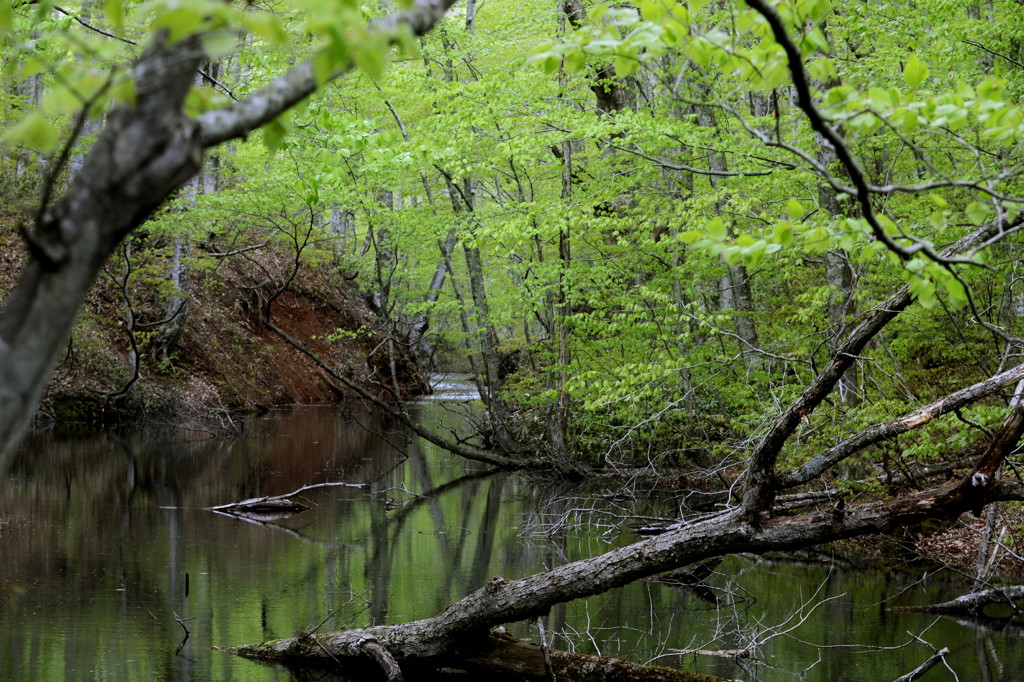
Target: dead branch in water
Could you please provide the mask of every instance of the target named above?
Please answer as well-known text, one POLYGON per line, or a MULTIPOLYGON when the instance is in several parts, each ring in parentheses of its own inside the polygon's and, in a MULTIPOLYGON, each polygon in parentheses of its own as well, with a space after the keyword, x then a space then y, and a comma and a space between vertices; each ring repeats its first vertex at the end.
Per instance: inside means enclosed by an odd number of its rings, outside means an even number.
POLYGON ((253 498, 222 505, 207 507, 209 511, 233 513, 296 513, 310 509, 307 505, 291 499, 309 490, 318 488, 332 487, 367 488, 369 484, 340 482, 323 483, 306 485, 294 491, 282 495, 253 498))

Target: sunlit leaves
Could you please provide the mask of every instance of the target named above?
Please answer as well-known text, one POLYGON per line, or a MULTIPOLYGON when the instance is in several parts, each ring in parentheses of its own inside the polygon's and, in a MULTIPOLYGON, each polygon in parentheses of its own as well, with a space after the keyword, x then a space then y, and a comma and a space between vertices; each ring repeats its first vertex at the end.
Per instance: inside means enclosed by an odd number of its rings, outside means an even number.
POLYGON ((718 241, 724 241, 727 237, 727 229, 722 219, 718 217, 713 218, 707 226, 707 235, 711 240, 718 241))
POLYGON ((50 153, 55 147, 59 138, 58 134, 54 126, 45 116, 38 112, 34 112, 4 132, 3 138, 6 143, 12 145, 21 145, 43 153, 50 153))
POLYGON ((183 2, 157 2, 151 11, 153 16, 151 27, 155 30, 167 30, 169 41, 177 41, 187 36, 192 35, 209 26, 211 22, 211 16, 208 10, 209 3, 199 0, 191 0, 183 2))
POLYGON ((904 66, 903 76, 906 84, 913 90, 918 89, 928 77, 930 72, 928 68, 916 53, 911 53, 908 57, 904 66))
POLYGON ((103 0, 103 6, 105 19, 114 30, 120 32, 124 30, 125 24, 125 10, 123 0, 103 0))
POLYGON ((11 29, 12 25, 13 14, 11 4, 8 2, 0 2, 0 40, 2 40, 7 33, 11 29))
POLYGON ((275 153, 281 148, 288 131, 287 125, 278 118, 264 125, 261 129, 262 139, 264 144, 270 153, 275 153))
POLYGON ((972 225, 979 226, 986 222, 993 212, 991 205, 975 201, 966 206, 965 214, 972 225))

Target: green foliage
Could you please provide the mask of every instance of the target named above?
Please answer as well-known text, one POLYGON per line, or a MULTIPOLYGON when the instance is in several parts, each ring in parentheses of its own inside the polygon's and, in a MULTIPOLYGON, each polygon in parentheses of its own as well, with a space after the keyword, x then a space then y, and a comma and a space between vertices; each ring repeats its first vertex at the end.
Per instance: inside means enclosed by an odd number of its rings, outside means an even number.
MULTIPOLYGON (((774 5, 802 59, 815 109, 839 136, 874 192, 868 201, 880 230, 912 255, 897 259, 876 236, 847 168, 821 142, 795 98, 787 55, 764 16, 741 2, 588 3, 583 24, 559 21, 549 3, 491 0, 480 8, 475 35, 465 31, 458 12, 420 42, 403 40, 403 53, 389 64, 385 39, 366 29, 377 10, 349 0, 286 2, 275 13, 209 0, 139 4, 108 0, 90 21, 144 44, 151 29, 165 27, 175 40, 202 30, 222 86, 242 98, 296 62, 309 59, 321 84, 350 62, 359 69, 220 156, 218 191, 165 208, 146 227, 148 251, 136 276, 150 283, 155 305, 173 294, 166 276, 173 239, 192 243, 190 266, 200 273, 221 267, 212 255, 269 242, 286 247, 302 265, 330 265, 371 293, 394 322, 429 319, 429 339, 446 359, 479 356, 477 325, 491 326, 501 346, 530 358, 506 384, 506 399, 524 410, 523 432, 534 436, 563 388, 577 450, 643 452, 660 447, 721 457, 740 451, 827 360, 828 352, 864 312, 906 284, 918 301, 857 363, 861 405, 831 404, 790 456, 796 461, 840 438, 849 424, 890 417, 998 365, 1008 345, 981 325, 1020 330, 1016 236, 946 267, 927 254, 989 221, 1014 222, 1023 200, 1018 174, 1024 80, 1013 60, 1022 39, 1018 10, 1007 5, 977 18, 960 5, 930 0, 907 10, 875 11, 866 3, 789 0, 774 5), (485 267, 486 317, 471 296, 463 248, 479 248, 485 267), (848 292, 826 279, 825 262, 838 254, 849 260, 853 276, 848 292), (723 279, 740 272, 751 281, 752 305, 738 310, 723 279), (757 328, 756 351, 739 341, 743 321, 757 328), (442 290, 427 291, 440 263, 448 277, 442 290), (472 189, 473 211, 465 211, 460 193, 472 189), (619 95, 614 111, 594 111, 619 95), (852 296, 844 319, 836 302, 852 296)), ((94 118, 135 96, 124 43, 87 30, 44 3, 0 11, 5 73, 20 85, 3 99, 8 168, 22 168, 61 149, 75 116, 87 105, 94 118), (24 83, 41 78, 47 95, 30 106, 24 83)), ((227 95, 208 84, 197 86, 188 104, 191 115, 225 105, 227 95)), ((272 282, 291 264, 260 262, 272 282)))

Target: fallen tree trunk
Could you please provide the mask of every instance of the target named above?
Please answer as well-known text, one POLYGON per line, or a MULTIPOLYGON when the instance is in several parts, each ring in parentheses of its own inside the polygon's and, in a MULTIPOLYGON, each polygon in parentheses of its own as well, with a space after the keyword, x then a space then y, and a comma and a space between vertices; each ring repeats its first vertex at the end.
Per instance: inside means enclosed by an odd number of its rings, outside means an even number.
POLYGON ((895 500, 849 507, 842 511, 831 509, 790 517, 768 519, 755 526, 739 510, 703 519, 684 527, 603 554, 517 580, 494 577, 485 586, 452 605, 435 617, 402 624, 380 626, 279 640, 221 650, 247 658, 266 661, 331 663, 355 660, 353 645, 371 639, 381 644, 401 666, 466 659, 486 651, 490 629, 498 625, 543 616, 555 604, 600 593, 652 575, 727 554, 785 551, 842 539, 884 532, 928 519, 951 518, 994 501, 1024 498, 1024 486, 1015 483, 987 481, 985 485, 970 485, 973 476, 963 481, 924 493, 908 495, 895 500))
MULTIPOLYGON (((1024 404, 1016 404, 969 474, 939 488, 880 502, 857 505, 840 504, 795 516, 772 516, 773 505, 784 478, 776 468, 776 454, 797 424, 788 417, 791 412, 808 413, 820 397, 805 391, 771 428, 755 449, 745 475, 747 490, 742 504, 726 512, 705 516, 648 539, 518 580, 494 579, 434 617, 413 622, 300 637, 226 649, 229 653, 266 661, 335 663, 366 660, 371 653, 392 675, 391 659, 400 667, 464 659, 485 652, 491 628, 506 623, 543 616, 556 604, 595 595, 640 579, 729 554, 789 551, 843 539, 882 533, 931 519, 952 519, 969 510, 978 513, 989 503, 1006 500, 1024 500, 1024 484, 1000 481, 1000 470, 1024 432, 1024 404), (752 495, 751 486, 763 488, 752 495)), ((834 370, 835 359, 814 384, 816 392, 826 393, 842 373, 834 370)), ((853 336, 858 338, 868 333, 862 329, 882 327, 865 323, 853 336)))
POLYGON ((1024 599, 1024 584, 1006 587, 994 588, 963 595, 952 600, 936 604, 916 606, 903 606, 891 607, 889 611, 904 612, 917 612, 953 615, 980 615, 985 606, 996 604, 1010 605, 1016 612, 1014 601, 1024 599))

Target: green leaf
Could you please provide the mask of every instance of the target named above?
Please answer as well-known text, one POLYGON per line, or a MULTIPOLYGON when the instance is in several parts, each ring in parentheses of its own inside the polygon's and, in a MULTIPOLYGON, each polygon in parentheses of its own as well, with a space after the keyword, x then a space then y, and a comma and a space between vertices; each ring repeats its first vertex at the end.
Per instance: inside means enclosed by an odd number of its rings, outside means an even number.
POLYGON ((992 209, 989 205, 978 202, 972 202, 967 208, 965 212, 968 219, 973 225, 979 226, 985 222, 990 214, 992 209))
POLYGON ((643 19, 648 21, 659 22, 668 15, 668 9, 665 2, 661 0, 642 0, 639 5, 643 19))
POLYGON ((892 122, 900 128, 901 132, 906 133, 912 133, 918 128, 919 122, 918 114, 914 111, 910 109, 903 109, 894 113, 891 117, 892 122))
POLYGON ((724 241, 727 237, 727 229, 721 218, 715 217, 709 224, 707 228, 707 236, 711 239, 717 241, 724 241))
POLYGON ((11 28, 12 24, 13 14, 11 3, 5 0, 6 1, 0 2, 0 39, 2 39, 11 28))
POLYGON ((634 72, 639 68, 640 63, 635 57, 625 56, 618 56, 615 61, 615 67, 616 75, 620 77, 624 77, 628 76, 634 72))
POLYGON ((789 219, 793 221, 798 221, 803 217, 805 210, 801 202, 795 199, 789 199, 786 206, 786 209, 789 219))
POLYGON ((197 7, 182 6, 157 15, 152 23, 152 30, 167 29, 169 33, 168 37, 171 42, 175 42, 199 30, 204 21, 205 16, 197 7))
POLYGON ((924 278, 918 278, 910 287, 909 291, 925 309, 931 309, 936 304, 935 289, 935 285, 930 279, 924 278))
POLYGON ((3 136, 6 143, 14 145, 22 145, 39 151, 45 154, 52 152, 58 142, 58 135, 53 125, 38 111, 30 115, 6 131, 3 136))
POLYGON ((586 55, 584 51, 578 49, 567 52, 565 56, 565 70, 569 73, 577 73, 585 68, 586 64, 586 55))
POLYGON ((961 281, 954 277, 949 277, 945 278, 944 287, 947 294, 947 298, 951 306, 958 309, 965 307, 969 303, 968 299, 967 292, 961 281))
MULTIPOLYGON (((104 15, 109 24, 117 31, 122 31, 124 27, 124 22, 125 16, 123 2, 122 0, 104 0, 104 15)), ((6 5, 9 3, 3 2, 0 5, 6 5)))
POLYGON ((794 241, 794 233, 791 224, 787 222, 777 223, 773 228, 773 237, 777 243, 785 247, 791 247, 794 241))
POLYGON ((915 53, 911 53, 906 62, 904 68, 904 80, 909 87, 916 90, 929 76, 929 68, 919 59, 915 53))
POLYGON ((275 14, 267 12, 246 12, 243 16, 243 20, 245 24, 254 35, 262 38, 272 45, 282 45, 286 43, 288 38, 287 34, 275 14))
POLYGON ((701 68, 705 68, 709 65, 713 48, 705 38, 699 38, 691 41, 688 51, 688 57, 701 68))
POLYGON ((287 133, 287 128, 280 120, 276 119, 264 125, 261 129, 264 144, 270 153, 274 154, 281 148, 284 139, 287 133))
POLYGON ((869 95, 871 102, 873 108, 879 111, 883 111, 888 110, 893 105, 892 98, 889 91, 878 87, 873 87, 869 89, 869 95))
POLYGON ((383 76, 386 64, 387 44, 372 34, 366 34, 358 43, 351 52, 351 56, 355 65, 372 79, 377 80, 383 76))

